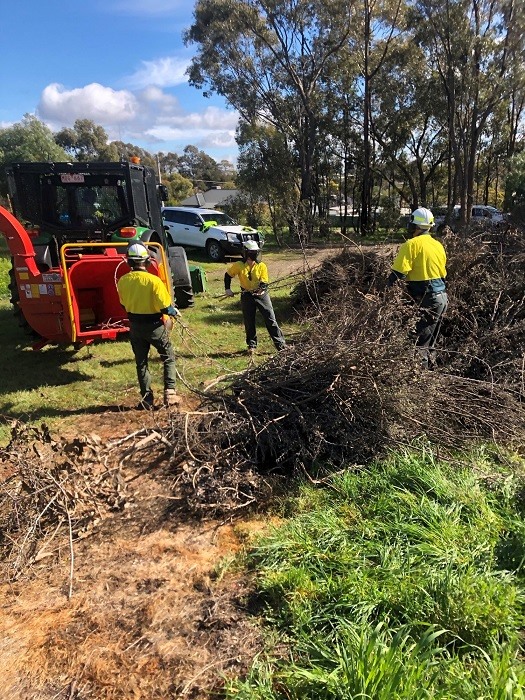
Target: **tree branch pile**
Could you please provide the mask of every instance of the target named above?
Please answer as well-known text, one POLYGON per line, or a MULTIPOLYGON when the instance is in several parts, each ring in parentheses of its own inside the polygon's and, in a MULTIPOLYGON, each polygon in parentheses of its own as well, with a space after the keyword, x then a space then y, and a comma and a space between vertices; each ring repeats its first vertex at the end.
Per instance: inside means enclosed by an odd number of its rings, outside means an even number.
MULTIPOLYGON (((440 363, 446 371, 463 377, 493 382, 523 394, 524 381, 525 321, 525 234, 519 229, 508 227, 471 232, 470 236, 458 236, 451 233, 443 238, 447 256, 449 307, 443 322, 441 336, 438 346, 440 363)), ((334 258, 326 260, 313 276, 298 285, 294 291, 294 306, 301 313, 317 312, 331 299, 340 295, 343 288, 352 287, 356 294, 383 293, 393 257, 373 251, 358 251, 347 249, 334 258)))
POLYGON ((443 324, 442 333, 442 363, 447 370, 461 376, 493 382, 524 394, 525 310, 525 234, 518 229, 508 228, 491 230, 470 238, 447 237, 445 242, 449 260, 448 268, 450 307, 443 324))
POLYGON ((7 578, 14 580, 32 564, 50 555, 59 546, 63 546, 63 532, 69 532, 69 541, 83 537, 109 512, 122 510, 129 500, 119 467, 109 467, 107 461, 112 448, 95 435, 76 439, 71 442, 62 442, 52 439, 46 427, 34 428, 16 422, 12 427, 11 441, 7 447, 0 449, 0 465, 7 467, 11 475, 0 484, 0 559, 3 563, 7 578))
POLYGON ((460 448, 473 439, 522 444, 525 438, 525 415, 519 391, 509 386, 436 371, 424 371, 415 356, 413 334, 417 313, 399 285, 383 294, 387 262, 376 254, 352 255, 348 253, 324 267, 339 283, 345 275, 352 282, 337 286, 325 278, 326 289, 321 302, 316 290, 307 293, 318 302, 302 308, 316 309, 316 316, 300 342, 240 377, 229 389, 216 391, 202 402, 203 415, 172 416, 167 437, 172 446, 172 464, 177 474, 176 489, 192 513, 215 515, 261 502, 270 491, 269 475, 284 475, 300 470, 315 479, 324 471, 350 464, 364 464, 383 455, 389 447, 411 443, 420 436, 446 451, 460 448))

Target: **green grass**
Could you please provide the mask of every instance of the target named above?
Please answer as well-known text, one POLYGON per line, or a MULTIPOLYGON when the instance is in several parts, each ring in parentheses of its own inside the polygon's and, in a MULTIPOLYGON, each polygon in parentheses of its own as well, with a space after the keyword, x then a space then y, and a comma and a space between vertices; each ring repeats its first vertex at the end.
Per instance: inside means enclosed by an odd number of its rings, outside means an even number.
MULTIPOLYGON (((71 347, 49 346, 40 351, 32 351, 29 337, 18 326, 13 314, 8 287, 9 258, 5 244, 0 236, 0 330, 2 337, 2 362, 0 368, 0 382, 2 389, 0 396, 0 444, 6 444, 10 434, 10 419, 19 419, 32 424, 47 423, 51 429, 58 429, 61 424, 73 425, 78 415, 96 414, 106 410, 118 410, 119 405, 132 406, 137 402, 138 392, 135 368, 131 348, 127 340, 98 343, 76 351, 71 347)), ((177 368, 181 376, 179 387, 181 393, 191 393, 192 388, 202 388, 204 382, 245 369, 249 359, 244 355, 245 341, 238 295, 234 300, 217 298, 222 293, 225 264, 207 262, 203 256, 188 251, 188 262, 205 268, 208 280, 207 292, 197 295, 195 306, 182 312, 182 320, 186 328, 178 324, 172 334, 178 360, 177 368)), ((296 331, 290 315, 289 293, 291 286, 285 283, 272 293, 275 310, 284 332, 289 337, 296 331)), ((265 328, 258 320, 259 352, 255 362, 262 362, 275 351, 265 328)), ((272 261, 283 259, 300 261, 301 251, 270 252, 264 256, 272 275, 272 261)), ((162 388, 162 366, 157 354, 152 350, 150 365, 155 389, 162 388)))
POLYGON ((520 644, 524 620, 525 528, 523 524, 523 465, 516 471, 491 464, 490 479, 479 470, 436 463, 431 453, 408 453, 360 471, 335 476, 324 491, 305 485, 294 501, 286 501, 287 518, 255 542, 246 560, 253 573, 266 627, 288 644, 289 658, 260 657, 246 679, 229 682, 228 698, 238 700, 327 699, 458 698, 465 700, 524 697, 525 672, 520 644))

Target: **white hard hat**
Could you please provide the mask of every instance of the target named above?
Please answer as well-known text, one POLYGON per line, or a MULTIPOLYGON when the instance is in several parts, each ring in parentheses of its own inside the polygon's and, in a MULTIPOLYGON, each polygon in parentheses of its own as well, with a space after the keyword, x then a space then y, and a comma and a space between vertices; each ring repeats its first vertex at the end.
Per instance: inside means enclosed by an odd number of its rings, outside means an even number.
POLYGON ((410 223, 419 229, 423 230, 427 230, 431 229, 434 224, 434 217, 431 211, 424 207, 420 207, 412 212, 410 219, 410 223))
POLYGON ((128 260, 138 262, 146 262, 149 258, 149 254, 148 250, 144 244, 140 243, 134 243, 128 246, 127 252, 127 256, 128 260))
POLYGON ((256 241, 252 240, 249 240, 243 243, 245 250, 250 251, 258 251, 261 249, 260 248, 256 241))

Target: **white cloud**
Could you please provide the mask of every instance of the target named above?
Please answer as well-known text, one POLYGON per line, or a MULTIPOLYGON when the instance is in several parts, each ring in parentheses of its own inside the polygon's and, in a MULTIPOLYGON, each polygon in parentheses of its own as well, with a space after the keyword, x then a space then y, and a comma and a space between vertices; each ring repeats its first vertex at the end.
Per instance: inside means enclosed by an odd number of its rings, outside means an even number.
POLYGON ((72 126, 76 119, 89 119, 105 128, 110 140, 120 140, 137 144, 147 149, 167 151, 179 151, 189 144, 193 144, 219 160, 236 150, 235 131, 239 117, 236 112, 215 106, 208 106, 201 111, 186 111, 181 103, 189 89, 184 88, 180 98, 156 86, 151 85, 138 91, 124 90, 117 91, 96 83, 69 90, 57 83, 52 83, 43 90, 38 108, 37 116, 48 123, 53 130, 58 130, 66 126, 72 126))
POLYGON ((220 131, 230 130, 234 132, 238 121, 238 113, 232 111, 211 106, 200 112, 183 113, 182 112, 165 117, 162 122, 166 127, 177 128, 183 128, 193 130, 220 131))
POLYGON ((235 147, 235 131, 212 131, 201 128, 194 128, 183 126, 179 128, 161 124, 150 129, 146 132, 146 136, 149 136, 158 143, 175 141, 187 144, 192 143, 193 145, 204 144, 215 147, 222 148, 230 148, 235 147))
POLYGON ((67 90, 64 86, 57 83, 52 83, 43 90, 37 109, 38 116, 43 119, 59 123, 72 123, 77 119, 90 119, 97 123, 101 124, 130 122, 135 118, 137 110, 137 100, 131 91, 124 90, 116 91, 111 88, 103 86, 97 83, 92 83, 84 87, 67 90))
POLYGON ((211 106, 200 112, 182 112, 163 115, 145 131, 144 137, 149 137, 158 142, 182 142, 186 145, 191 143, 206 151, 206 147, 213 150, 236 149, 235 132, 239 115, 235 112, 211 106))
POLYGON ((149 86, 155 86, 163 88, 176 86, 187 83, 187 77, 185 73, 189 65, 189 60, 187 59, 172 57, 165 57, 152 61, 142 61, 142 67, 124 81, 126 85, 133 89, 140 89, 149 86))

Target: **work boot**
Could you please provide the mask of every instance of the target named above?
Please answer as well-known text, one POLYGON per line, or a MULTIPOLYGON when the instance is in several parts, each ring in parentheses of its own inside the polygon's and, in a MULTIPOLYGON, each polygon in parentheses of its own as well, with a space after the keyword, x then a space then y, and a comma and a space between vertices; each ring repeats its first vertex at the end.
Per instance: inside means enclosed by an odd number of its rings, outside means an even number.
POLYGON ((171 407, 179 405, 181 402, 181 398, 177 394, 175 389, 165 389, 164 394, 164 406, 171 407))
POLYGON ((137 406, 137 410, 154 410, 154 399, 153 392, 149 391, 142 398, 137 406))

